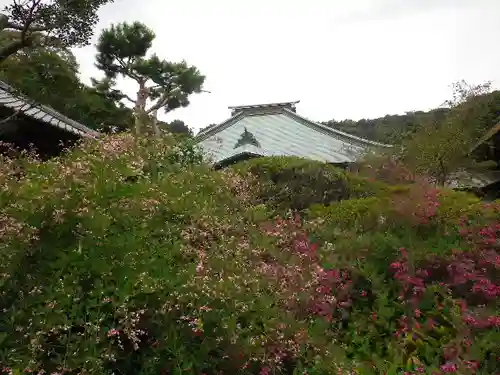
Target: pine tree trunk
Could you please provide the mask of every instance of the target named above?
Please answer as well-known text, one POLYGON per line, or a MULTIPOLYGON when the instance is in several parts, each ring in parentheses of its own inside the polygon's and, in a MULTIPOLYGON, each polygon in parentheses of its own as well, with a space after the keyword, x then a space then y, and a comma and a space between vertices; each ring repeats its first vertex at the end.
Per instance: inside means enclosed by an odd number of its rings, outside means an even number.
POLYGON ((141 126, 141 122, 139 114, 135 110, 134 113, 134 132, 135 136, 139 136, 140 134, 141 126))
POLYGON ((153 131, 154 137, 157 139, 159 139, 161 135, 160 132, 157 121, 157 110, 154 110, 151 114, 152 129, 153 131))
POLYGON ((148 94, 147 90, 145 86, 145 82, 142 81, 138 84, 140 85, 139 90, 137 93, 137 97, 135 106, 134 110, 135 124, 135 132, 138 137, 141 134, 144 123, 146 102, 148 94))

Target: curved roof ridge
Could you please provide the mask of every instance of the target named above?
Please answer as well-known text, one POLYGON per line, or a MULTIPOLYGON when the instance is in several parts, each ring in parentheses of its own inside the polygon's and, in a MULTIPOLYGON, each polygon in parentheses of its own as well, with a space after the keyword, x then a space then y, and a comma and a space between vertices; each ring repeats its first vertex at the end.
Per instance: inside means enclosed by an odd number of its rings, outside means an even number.
POLYGON ((277 107, 294 106, 294 105, 299 103, 300 101, 301 100, 297 100, 295 101, 283 102, 265 103, 249 105, 229 106, 228 109, 234 109, 232 110, 239 109, 251 109, 256 108, 273 107, 277 107))

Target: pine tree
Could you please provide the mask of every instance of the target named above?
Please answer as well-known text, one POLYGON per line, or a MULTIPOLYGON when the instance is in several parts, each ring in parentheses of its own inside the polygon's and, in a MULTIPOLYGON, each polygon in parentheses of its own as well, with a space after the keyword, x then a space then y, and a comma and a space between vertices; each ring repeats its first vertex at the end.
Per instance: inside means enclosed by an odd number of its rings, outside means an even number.
POLYGON ((201 92, 205 78, 196 67, 188 65, 185 61, 177 62, 170 62, 153 54, 147 57, 155 36, 153 31, 139 21, 131 24, 121 23, 104 30, 100 36, 97 46, 98 53, 96 67, 104 72, 108 80, 114 84, 115 80, 118 76, 124 77, 136 82, 138 86, 137 96, 133 99, 124 93, 120 94, 134 105, 135 127, 136 134, 139 134, 145 130, 144 125, 149 122, 155 135, 159 137, 160 133, 157 122, 157 113, 161 108, 166 112, 189 105, 188 95, 201 92))

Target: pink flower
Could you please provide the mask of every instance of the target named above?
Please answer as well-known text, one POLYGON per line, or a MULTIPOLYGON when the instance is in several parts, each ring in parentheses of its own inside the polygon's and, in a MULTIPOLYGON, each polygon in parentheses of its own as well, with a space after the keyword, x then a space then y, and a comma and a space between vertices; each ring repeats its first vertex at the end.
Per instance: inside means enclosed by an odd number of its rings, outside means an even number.
POLYGON ((443 373, 456 373, 457 369, 457 367, 454 363, 448 362, 447 363, 441 366, 440 368, 443 373))
POLYGON ((395 270, 400 269, 402 266, 403 265, 399 262, 393 262, 392 264, 391 262, 390 268, 394 269, 395 270))
POLYGON ((120 334, 120 331, 116 329, 113 328, 108 331, 107 336, 110 337, 116 336, 120 334))
POLYGON ((262 368, 259 374, 260 375, 269 375, 271 374, 271 370, 270 368, 266 366, 267 367, 262 368))

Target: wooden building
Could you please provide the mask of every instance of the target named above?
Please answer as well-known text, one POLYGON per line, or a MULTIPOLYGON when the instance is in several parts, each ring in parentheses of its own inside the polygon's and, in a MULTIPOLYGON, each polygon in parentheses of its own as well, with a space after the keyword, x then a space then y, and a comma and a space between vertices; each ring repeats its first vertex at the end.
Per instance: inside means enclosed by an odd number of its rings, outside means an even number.
POLYGON ((58 155, 63 149, 69 146, 82 137, 97 137, 99 133, 63 115, 49 107, 38 104, 26 97, 17 93, 15 89, 0 80, 0 141, 9 144, 20 150, 34 149, 41 157, 46 158, 58 155))

